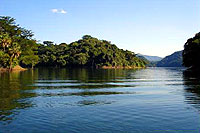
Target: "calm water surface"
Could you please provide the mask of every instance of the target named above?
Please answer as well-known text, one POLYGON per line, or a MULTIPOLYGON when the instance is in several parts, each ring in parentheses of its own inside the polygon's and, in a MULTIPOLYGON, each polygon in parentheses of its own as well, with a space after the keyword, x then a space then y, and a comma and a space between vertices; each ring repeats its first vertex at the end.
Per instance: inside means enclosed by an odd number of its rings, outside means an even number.
POLYGON ((4 73, 0 73, 0 133, 21 132, 27 133, 32 132, 105 132, 134 132, 138 133, 143 132, 168 132, 200 133, 200 81, 198 76, 192 75, 184 72, 184 68, 150 68, 139 70, 113 70, 79 69, 70 69, 38 68, 40 69, 30 70, 22 72, 4 73))

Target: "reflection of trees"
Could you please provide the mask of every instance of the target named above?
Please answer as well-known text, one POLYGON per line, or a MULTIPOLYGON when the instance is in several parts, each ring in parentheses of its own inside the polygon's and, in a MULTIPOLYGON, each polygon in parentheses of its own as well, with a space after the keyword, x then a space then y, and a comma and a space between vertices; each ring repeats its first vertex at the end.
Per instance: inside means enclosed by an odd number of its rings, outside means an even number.
POLYGON ((53 68, 54 69, 52 72, 52 68, 46 69, 48 68, 40 68, 38 73, 40 73, 39 79, 46 79, 53 80, 51 79, 58 80, 65 80, 69 79, 70 80, 77 80, 83 82, 93 82, 91 81, 100 82, 107 82, 111 80, 113 80, 117 78, 122 78, 122 79, 127 75, 123 73, 128 72, 130 71, 131 73, 135 71, 133 70, 128 70, 124 71, 123 69, 90 69, 80 68, 76 68, 70 69, 72 68, 64 69, 66 68, 61 69, 57 69, 53 68))
POLYGON ((137 70, 109 69, 98 69, 76 68, 54 68, 53 70, 50 68, 40 68, 38 73, 40 74, 38 78, 39 80, 39 88, 54 89, 64 88, 67 89, 67 88, 72 89, 78 89, 79 91, 77 92, 75 91, 56 93, 50 91, 50 93, 44 93, 40 96, 50 96, 48 97, 57 96, 80 96, 81 100, 76 103, 76 105, 82 105, 80 106, 90 105, 109 104, 113 102, 113 101, 102 100, 98 100, 94 97, 96 96, 103 95, 107 95, 128 94, 134 94, 131 92, 119 92, 119 90, 109 90, 107 89, 121 87, 119 88, 127 87, 131 87, 134 85, 127 85, 122 83, 126 82, 128 82, 123 80, 127 78, 129 78, 127 79, 134 78, 132 74, 137 70), (63 83, 65 84, 56 86, 52 85, 53 86, 50 86, 46 84, 51 83, 53 80, 52 84, 63 83), (67 85, 68 83, 72 83, 72 85, 67 85), (115 84, 115 83, 119 83, 120 84, 115 84), (107 84, 110 83, 112 84, 107 84))
POLYGON ((45 93, 40 96, 81 96, 83 99, 76 104, 80 105, 87 105, 106 104, 111 102, 109 101, 99 101, 93 98, 88 101, 87 97, 101 95, 107 95, 126 94, 124 93, 113 90, 111 91, 106 90, 102 90, 107 88, 126 87, 130 87, 130 85, 120 84, 106 84, 109 83, 116 83, 127 82, 122 79, 131 78, 135 78, 131 75, 136 71, 134 70, 112 69, 94 69, 76 68, 70 69, 72 68, 41 68, 33 70, 35 71, 30 70, 22 72, 14 72, 10 73, 6 72, 4 73, 0 73, 0 123, 5 122, 5 123, 10 122, 14 119, 17 114, 20 113, 20 109, 28 108, 33 106, 33 102, 30 98, 40 95, 35 92, 30 90, 37 88, 52 89, 62 88, 79 89, 78 93, 75 91, 64 93, 59 93, 52 91, 51 90, 49 94, 45 93), (52 86, 45 86, 44 84, 49 84, 52 80, 52 86), (71 87, 71 85, 67 86, 68 82, 76 85, 71 87), (67 84, 63 86, 60 86, 59 83, 67 84), (41 85, 41 87, 36 85, 37 83, 41 85), (58 84, 58 86, 53 86, 53 85, 58 84))
POLYGON ((186 71, 183 73, 184 83, 186 87, 185 89, 186 93, 185 92, 186 102, 190 104, 191 104, 200 111, 200 73, 198 72, 188 71, 186 71))
POLYGON ((30 100, 27 99, 33 97, 37 94, 35 94, 30 92, 30 93, 25 92, 24 90, 30 89, 34 89, 32 87, 28 87, 27 85, 32 83, 35 76, 37 76, 37 71, 34 72, 30 70, 31 71, 17 72, 10 72, 0 73, 0 122, 3 121, 7 122, 11 122, 14 118, 19 112, 20 108, 21 109, 27 108, 32 106, 32 104, 30 100))

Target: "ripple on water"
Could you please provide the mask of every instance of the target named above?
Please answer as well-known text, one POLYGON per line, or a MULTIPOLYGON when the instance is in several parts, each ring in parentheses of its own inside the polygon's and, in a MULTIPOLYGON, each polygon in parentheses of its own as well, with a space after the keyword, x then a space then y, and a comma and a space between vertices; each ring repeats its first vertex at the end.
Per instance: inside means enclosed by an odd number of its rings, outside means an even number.
POLYGON ((113 132, 198 132, 200 128, 200 119, 199 115, 200 109, 200 97, 198 89, 200 84, 196 78, 186 77, 182 74, 182 69, 176 68, 149 68, 138 70, 101 70, 87 69, 75 70, 61 69, 57 70, 51 69, 40 69, 33 71, 29 71, 23 72, 18 75, 8 75, 0 76, 0 132, 13 132, 17 131, 22 132, 104 132, 108 131, 113 132))

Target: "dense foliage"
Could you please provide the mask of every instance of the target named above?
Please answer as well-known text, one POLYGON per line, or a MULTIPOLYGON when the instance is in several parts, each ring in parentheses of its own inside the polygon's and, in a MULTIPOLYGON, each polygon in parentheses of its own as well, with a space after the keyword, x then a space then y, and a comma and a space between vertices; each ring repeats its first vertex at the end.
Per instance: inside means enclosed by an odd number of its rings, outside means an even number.
POLYGON ((33 33, 30 31, 20 27, 15 23, 15 19, 8 17, 0 16, 0 67, 12 69, 15 66, 21 63, 21 64, 34 66, 38 61, 39 58, 38 57, 36 54, 37 46, 36 41, 32 39, 33 33))
POLYGON ((168 56, 167 56, 156 64, 157 67, 182 67, 182 52, 184 51, 178 51, 174 53, 168 56))
POLYGON ((40 45, 38 50, 38 54, 40 58, 40 61, 38 65, 43 66, 61 66, 59 67, 68 66, 79 66, 100 67, 104 66, 117 67, 124 67, 128 66, 133 67, 144 67, 146 63, 145 61, 135 56, 134 52, 129 51, 120 49, 115 45, 105 40, 99 40, 96 38, 92 37, 88 35, 84 35, 83 38, 68 45, 64 43, 59 44, 61 45, 56 45, 49 41, 45 41, 44 43, 40 45))
POLYGON ((83 36, 83 38, 70 44, 62 43, 57 45, 50 41, 44 41, 43 44, 37 44, 36 40, 32 39, 33 33, 29 30, 22 28, 15 23, 15 19, 8 17, 1 16, 0 19, 0 68, 7 68, 12 69, 15 65, 29 66, 34 67, 35 65, 40 66, 51 66, 56 67, 75 66, 100 67, 104 66, 113 67, 145 67, 146 63, 143 59, 138 58, 133 52, 126 50, 120 49, 115 45, 108 41, 95 38, 88 35, 83 36))
POLYGON ((200 68, 200 61, 199 63, 200 55, 200 33, 197 33, 195 36, 195 37, 188 39, 184 46, 183 57, 183 62, 184 66, 194 68, 200 68))

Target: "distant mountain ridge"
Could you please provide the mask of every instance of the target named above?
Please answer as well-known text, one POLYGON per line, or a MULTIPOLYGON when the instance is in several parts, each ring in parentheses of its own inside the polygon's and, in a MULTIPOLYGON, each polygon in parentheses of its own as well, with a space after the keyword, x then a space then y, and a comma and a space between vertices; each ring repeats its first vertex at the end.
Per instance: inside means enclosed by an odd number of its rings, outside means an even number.
POLYGON ((157 56, 148 56, 150 55, 137 54, 138 57, 143 57, 149 61, 152 62, 154 62, 160 61, 164 58, 157 56))
POLYGON ((159 67, 182 67, 182 62, 183 58, 182 57, 182 52, 184 51, 179 51, 175 52, 172 54, 168 56, 167 56, 161 60, 162 61, 157 62, 156 66, 159 67))

